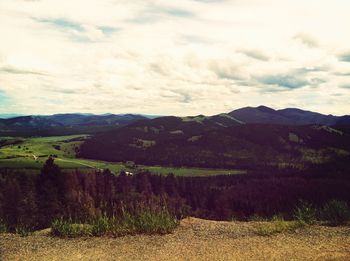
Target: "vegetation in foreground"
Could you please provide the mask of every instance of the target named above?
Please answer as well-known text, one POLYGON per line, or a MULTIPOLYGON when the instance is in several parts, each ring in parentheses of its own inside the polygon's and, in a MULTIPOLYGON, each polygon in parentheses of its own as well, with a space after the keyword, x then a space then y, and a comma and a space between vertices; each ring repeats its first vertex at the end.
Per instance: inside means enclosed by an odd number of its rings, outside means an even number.
POLYGON ((268 222, 259 225, 256 230, 256 234, 262 236, 268 236, 284 232, 293 232, 307 225, 312 225, 317 224, 335 226, 345 225, 350 219, 350 209, 347 203, 343 201, 335 200, 331 200, 325 203, 321 208, 317 208, 310 203, 305 201, 301 200, 298 205, 295 209, 294 214, 294 220, 285 221, 283 217, 275 216, 268 222))
POLYGON ((306 225, 303 223, 298 221, 292 220, 294 221, 286 221, 282 218, 273 218, 272 221, 266 222, 262 223, 264 224, 259 224, 255 231, 257 235, 262 236, 269 236, 280 233, 287 232, 293 232, 300 228, 304 227, 306 225))
POLYGON ((81 224, 74 223, 71 219, 67 220, 60 218, 53 221, 51 226, 52 230, 52 235, 56 236, 65 237, 90 236, 101 236, 105 235, 118 236, 122 236, 132 234, 164 234, 171 233, 176 228, 179 223, 175 216, 171 215, 166 209, 156 211, 144 210, 134 214, 124 213, 118 217, 114 216, 110 217, 103 215, 87 223, 81 224))
MULTIPOLYGON (((124 172, 117 176, 108 171, 90 173, 72 172, 64 172, 54 163, 54 159, 50 158, 43 168, 40 175, 32 175, 7 171, 0 174, 0 217, 2 230, 19 233, 24 236, 33 230, 47 228, 54 222, 62 218, 62 222, 55 225, 70 223, 77 224, 86 224, 90 227, 104 227, 104 224, 126 224, 118 221, 128 213, 132 216, 135 227, 129 231, 145 231, 138 224, 144 224, 149 227, 148 221, 155 226, 163 223, 156 220, 168 220, 167 215, 163 215, 161 211, 166 209, 170 216, 180 219, 189 215, 201 218, 220 220, 250 220, 253 216, 269 219, 278 213, 285 221, 296 220, 300 223, 311 224, 315 222, 332 225, 344 224, 349 220, 350 180, 345 176, 334 177, 295 175, 243 175, 204 177, 183 177, 171 175, 165 176, 155 175, 145 172, 134 175, 128 175, 124 172), (163 219, 157 218, 153 215, 160 215, 163 219), (102 218, 104 214, 106 219, 102 218)), ((283 231, 292 227, 297 223, 286 224, 275 222, 276 227, 271 231, 283 231)), ((81 225, 73 225, 70 229, 79 231, 81 225)), ((94 234, 102 233, 103 230, 95 230, 94 234)), ((165 222, 163 226, 167 227, 169 223, 165 222)), ((270 232, 264 232, 262 227, 261 234, 270 232)))
POLYGON ((10 234, 0 235, 0 251, 4 260, 25 260, 29 258, 35 260, 161 260, 246 260, 285 260, 287 255, 289 260, 313 260, 317 258, 323 260, 349 260, 349 248, 350 242, 349 227, 306 226, 293 232, 284 232, 275 234, 268 238, 264 236, 257 236, 255 230, 258 223, 254 222, 245 223, 239 222, 221 222, 205 220, 191 217, 181 220, 181 228, 166 236, 158 235, 115 238, 114 236, 93 237, 49 237, 49 230, 41 231, 25 238, 10 234))

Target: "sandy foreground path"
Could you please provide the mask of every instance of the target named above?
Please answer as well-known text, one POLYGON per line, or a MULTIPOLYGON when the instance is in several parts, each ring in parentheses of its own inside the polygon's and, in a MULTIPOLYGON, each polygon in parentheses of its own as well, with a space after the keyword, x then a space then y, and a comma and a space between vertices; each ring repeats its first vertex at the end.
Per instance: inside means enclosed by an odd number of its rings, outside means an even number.
POLYGON ((313 226, 300 229, 293 233, 284 233, 266 237, 259 236, 254 233, 257 222, 220 222, 204 220, 193 218, 188 218, 181 221, 180 225, 173 234, 152 236, 141 235, 116 238, 106 237, 93 237, 70 239, 53 238, 49 235, 47 230, 38 232, 30 236, 22 238, 17 235, 9 234, 0 235, 0 260, 117 260, 256 260, 350 260, 350 227, 333 227, 313 226))

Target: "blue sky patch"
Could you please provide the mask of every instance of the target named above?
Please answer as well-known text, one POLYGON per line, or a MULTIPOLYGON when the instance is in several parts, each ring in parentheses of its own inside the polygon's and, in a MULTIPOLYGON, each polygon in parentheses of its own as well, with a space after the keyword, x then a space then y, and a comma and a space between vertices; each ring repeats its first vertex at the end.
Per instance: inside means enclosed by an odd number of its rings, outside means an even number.
POLYGON ((0 107, 1 107, 9 103, 10 99, 4 92, 0 90, 0 107))

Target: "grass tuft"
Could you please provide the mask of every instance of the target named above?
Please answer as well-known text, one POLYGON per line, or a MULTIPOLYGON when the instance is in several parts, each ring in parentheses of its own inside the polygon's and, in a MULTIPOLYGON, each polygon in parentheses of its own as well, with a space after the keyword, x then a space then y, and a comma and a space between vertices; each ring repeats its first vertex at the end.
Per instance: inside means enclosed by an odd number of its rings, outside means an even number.
POLYGON ((282 219, 278 218, 280 219, 273 219, 272 221, 261 224, 256 228, 255 233, 260 236, 269 236, 280 233, 285 232, 293 232, 297 229, 303 227, 305 224, 301 222, 297 221, 286 221, 282 219))
POLYGON ((4 221, 0 219, 0 234, 5 233, 9 232, 8 231, 8 228, 6 224, 4 223, 6 222, 2 222, 4 221))
POLYGON ((25 225, 18 225, 15 229, 15 233, 20 235, 22 237, 26 237, 30 235, 30 233, 31 235, 33 231, 34 230, 29 227, 25 225))
POLYGON ((92 234, 92 230, 91 225, 83 224, 79 224, 73 223, 71 219, 67 221, 62 218, 58 219, 57 219, 52 222, 51 231, 52 235, 62 237, 73 237, 88 236, 92 234))
POLYGON ((97 236, 101 236, 107 233, 111 228, 111 226, 114 222, 114 218, 109 218, 105 215, 103 215, 92 221, 92 235, 97 236))
POLYGON ((327 222, 329 224, 334 226, 346 224, 345 223, 350 220, 350 211, 349 207, 345 201, 333 200, 331 200, 325 204, 321 211, 321 218, 327 222))
POLYGON ((162 211, 151 213, 153 212, 145 211, 142 212, 136 216, 136 222, 135 227, 137 232, 139 233, 152 234, 156 233, 157 234, 166 234, 171 232, 177 227, 178 223, 177 219, 170 214, 167 210, 162 210, 162 211))
POLYGON ((305 201, 300 200, 300 202, 298 206, 296 208, 294 212, 294 218, 300 222, 302 223, 309 224, 315 224, 317 220, 318 211, 317 210, 312 204, 305 201))

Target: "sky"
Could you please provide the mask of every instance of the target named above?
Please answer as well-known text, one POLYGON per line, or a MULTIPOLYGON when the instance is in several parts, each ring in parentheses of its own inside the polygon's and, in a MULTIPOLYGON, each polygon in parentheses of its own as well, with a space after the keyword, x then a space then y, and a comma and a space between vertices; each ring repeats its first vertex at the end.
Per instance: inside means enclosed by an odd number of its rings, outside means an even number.
POLYGON ((277 109, 295 107, 335 115, 350 114, 350 1, 346 0, 180 0, 173 1, 135 0, 0 0, 0 113, 45 114, 78 112, 93 113, 137 113, 159 115, 210 115, 231 111, 240 107, 264 105, 277 109))

